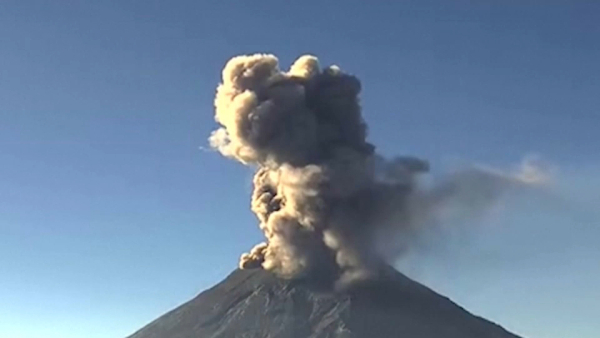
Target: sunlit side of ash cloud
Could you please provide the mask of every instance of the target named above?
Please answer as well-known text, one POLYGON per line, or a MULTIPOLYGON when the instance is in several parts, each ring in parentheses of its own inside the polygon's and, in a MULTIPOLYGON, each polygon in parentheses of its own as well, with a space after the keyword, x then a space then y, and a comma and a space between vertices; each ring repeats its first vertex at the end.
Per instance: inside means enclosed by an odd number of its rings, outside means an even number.
POLYGON ((308 55, 298 58, 287 71, 280 70, 277 58, 273 55, 257 54, 233 57, 222 71, 222 83, 218 86, 215 101, 215 119, 221 125, 209 138, 211 146, 225 156, 255 168, 251 207, 267 240, 241 256, 240 268, 263 268, 286 278, 325 277, 338 283, 375 276, 380 265, 393 260, 411 249, 411 242, 422 232, 443 222, 451 210, 460 210, 460 215, 467 218, 485 211, 508 189, 543 185, 549 177, 531 161, 525 161, 519 170, 509 173, 476 166, 450 174, 432 186, 421 186, 417 177, 430 171, 428 162, 417 157, 405 156, 387 159, 377 153, 375 147, 367 141, 367 126, 363 118, 359 101, 361 83, 356 77, 345 73, 337 66, 321 67, 316 57, 308 55))

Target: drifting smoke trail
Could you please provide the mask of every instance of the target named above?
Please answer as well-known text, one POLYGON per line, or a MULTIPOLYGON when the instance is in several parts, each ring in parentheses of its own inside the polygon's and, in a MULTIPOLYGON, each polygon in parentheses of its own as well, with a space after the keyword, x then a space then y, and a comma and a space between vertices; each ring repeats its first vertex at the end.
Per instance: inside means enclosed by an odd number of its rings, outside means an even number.
POLYGON ((375 147, 366 141, 367 127, 362 117, 358 97, 361 87, 359 80, 334 66, 321 70, 317 59, 312 56, 301 56, 286 73, 278 69, 278 59, 272 55, 257 55, 233 57, 225 66, 215 100, 216 120, 222 126, 211 134, 210 145, 224 155, 256 168, 252 198, 252 210, 257 216, 267 241, 256 246, 248 253, 241 255, 240 268, 261 267, 288 278, 319 275, 333 280, 369 275, 380 262, 389 260, 411 248, 411 240, 425 227, 439 221, 437 211, 450 203, 465 206, 469 214, 475 214, 485 208, 508 187, 537 181, 538 177, 532 168, 526 176, 504 175, 489 170, 475 169, 455 174, 431 189, 420 189, 416 184, 415 176, 429 170, 428 162, 412 157, 403 157, 387 160, 375 153, 375 147))

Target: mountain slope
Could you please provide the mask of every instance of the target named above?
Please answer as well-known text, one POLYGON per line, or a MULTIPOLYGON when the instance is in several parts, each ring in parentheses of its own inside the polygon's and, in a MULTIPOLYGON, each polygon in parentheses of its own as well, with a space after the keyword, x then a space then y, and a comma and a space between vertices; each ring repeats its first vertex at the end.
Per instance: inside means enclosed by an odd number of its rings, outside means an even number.
POLYGON ((380 279, 356 286, 344 293, 336 293, 321 291, 303 282, 282 280, 263 270, 236 270, 220 283, 202 293, 195 298, 160 317, 132 335, 128 338, 229 338, 233 337, 310 338, 404 337, 413 338, 519 338, 496 325, 469 313, 446 298, 393 270, 386 270, 380 279))

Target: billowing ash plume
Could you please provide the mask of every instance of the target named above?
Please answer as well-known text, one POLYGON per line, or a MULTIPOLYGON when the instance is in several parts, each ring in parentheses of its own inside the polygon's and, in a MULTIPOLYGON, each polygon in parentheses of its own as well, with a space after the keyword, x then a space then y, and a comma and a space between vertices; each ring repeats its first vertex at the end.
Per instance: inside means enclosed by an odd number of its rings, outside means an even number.
POLYGON ((529 177, 507 176, 479 169, 458 173, 432 188, 420 189, 416 183, 416 175, 429 171, 428 163, 418 158, 404 157, 386 160, 375 152, 375 147, 366 141, 367 127, 362 117, 358 97, 362 85, 357 78, 344 73, 336 65, 321 69, 317 57, 303 56, 296 60, 288 72, 280 71, 275 55, 234 56, 225 66, 215 100, 217 122, 223 125, 210 136, 210 145, 226 156, 257 168, 253 183, 252 209, 258 218, 267 240, 241 256, 240 268, 261 267, 288 278, 312 275, 335 279, 369 275, 379 262, 391 259, 409 249, 412 239, 425 227, 438 221, 439 209, 452 202, 466 207, 469 213, 475 213, 485 207, 507 187, 530 182, 536 175, 529 169, 529 177))

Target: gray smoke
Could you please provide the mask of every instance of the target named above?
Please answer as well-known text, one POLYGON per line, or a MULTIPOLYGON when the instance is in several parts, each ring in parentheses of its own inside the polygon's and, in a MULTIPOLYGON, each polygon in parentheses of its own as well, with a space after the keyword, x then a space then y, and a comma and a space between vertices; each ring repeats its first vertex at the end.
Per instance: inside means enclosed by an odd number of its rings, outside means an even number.
POLYGON ((224 155, 256 168, 252 198, 252 210, 258 218, 267 240, 241 256, 240 268, 264 268, 287 278, 293 278, 318 275, 338 280, 372 275, 381 261, 389 261, 410 249, 412 240, 425 228, 443 221, 443 209, 460 207, 463 215, 474 215, 485 209, 509 187, 537 183, 541 177, 534 167, 528 166, 518 175, 506 175, 485 169, 474 168, 451 175, 437 185, 426 189, 418 186, 417 176, 430 170, 427 162, 414 157, 403 157, 387 160, 375 152, 375 147, 366 141, 367 127, 362 117, 358 96, 362 86, 357 78, 344 73, 336 65, 321 69, 317 58, 309 55, 300 57, 287 72, 280 71, 276 56, 258 54, 232 58, 225 66, 215 100, 216 120, 221 126, 210 137, 210 145, 224 155))

